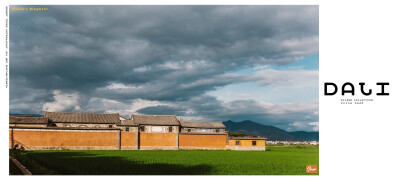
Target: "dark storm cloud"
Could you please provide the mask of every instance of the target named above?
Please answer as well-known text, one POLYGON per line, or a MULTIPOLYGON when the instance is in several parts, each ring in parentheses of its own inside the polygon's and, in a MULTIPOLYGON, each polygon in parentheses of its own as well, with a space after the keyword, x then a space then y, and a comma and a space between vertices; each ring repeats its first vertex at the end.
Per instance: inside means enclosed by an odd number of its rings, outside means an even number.
POLYGON ((81 111, 92 109, 90 99, 101 99, 114 100, 128 105, 137 99, 170 102, 192 102, 194 97, 203 95, 207 92, 226 85, 256 79, 231 73, 241 68, 270 64, 285 65, 318 52, 318 6, 48 6, 48 11, 37 12, 23 11, 10 11, 10 111, 43 113, 44 104, 67 98, 64 94, 71 94, 74 102, 70 104, 62 104, 72 111, 81 111))
POLYGON ((216 75, 209 79, 194 79, 199 77, 193 77, 192 81, 185 82, 190 75, 195 74, 201 76, 202 72, 189 72, 183 71, 181 72, 172 72, 163 76, 159 76, 158 79, 153 80, 149 83, 144 84, 135 86, 124 86, 118 87, 108 86, 95 89, 92 94, 96 96, 101 96, 105 98, 113 99, 117 96, 120 97, 120 100, 128 100, 136 98, 139 98, 151 100, 172 101, 178 101, 187 100, 191 98, 202 94, 207 91, 214 90, 218 87, 243 81, 247 78, 239 75, 216 75))

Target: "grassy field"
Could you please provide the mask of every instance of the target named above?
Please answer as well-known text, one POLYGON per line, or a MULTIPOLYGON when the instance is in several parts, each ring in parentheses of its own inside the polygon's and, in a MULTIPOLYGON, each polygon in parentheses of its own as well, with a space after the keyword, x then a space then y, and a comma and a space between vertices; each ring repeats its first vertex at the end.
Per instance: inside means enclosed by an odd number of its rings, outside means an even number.
POLYGON ((15 157, 34 174, 53 174, 84 175, 88 174, 93 175, 165 175, 249 175, 305 175, 305 165, 319 165, 319 150, 318 146, 268 146, 266 151, 205 151, 201 150, 191 151, 70 151, 66 150, 62 151, 11 151, 11 155, 15 157))

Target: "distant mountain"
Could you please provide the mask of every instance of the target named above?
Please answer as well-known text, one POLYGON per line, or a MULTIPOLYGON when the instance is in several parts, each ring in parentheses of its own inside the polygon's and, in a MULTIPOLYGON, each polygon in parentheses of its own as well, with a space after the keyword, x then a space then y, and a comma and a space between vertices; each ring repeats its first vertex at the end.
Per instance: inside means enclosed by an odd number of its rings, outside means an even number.
POLYGON ((226 127, 227 130, 230 130, 231 133, 235 132, 239 133, 246 134, 253 136, 258 136, 267 137, 267 140, 275 141, 276 140, 280 141, 282 140, 286 141, 305 140, 319 140, 319 132, 307 132, 303 131, 289 132, 286 131, 273 126, 265 125, 260 124, 252 121, 247 120, 240 122, 234 122, 230 120, 223 122, 226 127))
POLYGON ((319 141, 319 132, 312 132, 300 131, 296 131, 294 132, 288 132, 289 134, 298 140, 311 141, 315 140, 318 141, 319 141))
POLYGON ((23 116, 30 116, 28 115, 35 117, 41 117, 44 115, 34 114, 25 114, 13 113, 9 113, 9 115, 23 116))

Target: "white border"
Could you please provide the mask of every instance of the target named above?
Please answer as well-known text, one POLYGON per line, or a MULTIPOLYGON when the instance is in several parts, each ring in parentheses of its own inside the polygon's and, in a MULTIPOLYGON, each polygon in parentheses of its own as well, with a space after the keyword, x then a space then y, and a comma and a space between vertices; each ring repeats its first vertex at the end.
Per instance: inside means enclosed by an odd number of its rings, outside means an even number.
MULTIPOLYGON (((61 2, 61 4, 143 4, 147 5, 154 4, 212 4, 257 5, 265 4, 278 5, 312 5, 319 4, 320 34, 320 95, 319 102, 320 110, 319 114, 320 120, 320 178, 335 178, 339 177, 358 178, 369 176, 376 178, 395 178, 398 174, 398 162, 400 158, 398 141, 400 136, 398 129, 400 125, 399 104, 400 100, 399 73, 400 52, 399 51, 400 33, 399 21, 400 13, 399 9, 400 5, 394 1, 358 1, 360 2, 338 0, 332 1, 302 1, 298 0, 286 1, 281 0, 267 1, 208 1, 154 1, 138 2, 116 0, 112 1, 93 1, 89 3, 75 0, 61 2), (357 106, 345 106, 335 103, 336 98, 329 98, 323 95, 323 82, 330 81, 341 83, 349 81, 355 84, 362 81, 371 84, 381 81, 390 81, 390 97, 380 99, 371 105, 357 106)), ((1 112, 3 120, 8 118, 8 93, 2 88, 2 105, 1 112)), ((53 1, 38 1, 32 2, 16 0, 10 3, 15 4, 57 4, 53 1)), ((2 174, 7 175, 5 160, 7 149, 2 146, 2 174)), ((6 138, 3 133, 1 144, 5 145, 6 138)), ((235 178, 240 178, 249 176, 228 176, 235 178)), ((284 178, 292 176, 267 176, 284 178)), ((176 178, 176 176, 162 176, 169 178, 176 178)), ((4 28, 4 20, 0 21, 4 28)), ((250 176, 258 178, 266 176, 250 176)), ((4 42, 3 34, 0 39, 4 42)), ((2 75, 4 69, 0 67, 2 75)), ((203 176, 189 176, 196 178, 203 176)), ((4 5, 1 9, 3 15, 4 5)), ((218 176, 207 176, 213 178, 218 176)))

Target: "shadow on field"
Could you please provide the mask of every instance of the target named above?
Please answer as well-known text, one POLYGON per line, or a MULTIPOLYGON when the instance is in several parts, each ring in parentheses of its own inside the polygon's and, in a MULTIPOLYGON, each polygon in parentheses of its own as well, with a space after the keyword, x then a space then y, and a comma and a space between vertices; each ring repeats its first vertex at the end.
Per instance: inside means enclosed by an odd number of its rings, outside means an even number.
POLYGON ((11 161, 11 159, 9 159, 9 175, 23 175, 22 171, 16 166, 14 162, 11 161))
POLYGON ((49 169, 54 170, 63 175, 203 175, 210 174, 212 170, 212 166, 206 165, 186 166, 180 165, 156 163, 148 164, 138 161, 133 161, 127 160, 122 157, 112 156, 104 156, 93 154, 89 154, 82 152, 73 152, 69 151, 67 152, 51 152, 29 153, 29 156, 37 162, 49 169))

